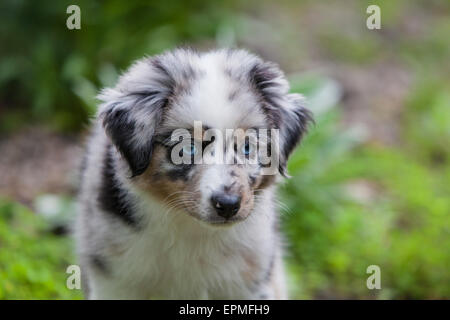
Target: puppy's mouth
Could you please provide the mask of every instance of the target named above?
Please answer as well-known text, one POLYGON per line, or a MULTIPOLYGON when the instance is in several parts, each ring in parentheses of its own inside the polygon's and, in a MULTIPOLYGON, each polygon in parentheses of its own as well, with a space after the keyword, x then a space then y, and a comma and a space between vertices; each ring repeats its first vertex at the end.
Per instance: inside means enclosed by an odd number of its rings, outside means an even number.
POLYGON ((204 215, 200 217, 196 216, 197 220, 198 220, 204 225, 215 228, 226 227, 230 227, 238 224, 246 220, 251 213, 252 208, 244 207, 239 210, 236 214, 230 217, 225 217, 218 215, 216 211, 212 210, 209 208, 206 210, 204 215))
POLYGON ((232 217, 226 218, 219 216, 214 212, 207 210, 203 211, 203 214, 197 212, 193 212, 189 210, 185 210, 186 213, 199 223, 205 227, 211 227, 216 228, 225 227, 229 227, 233 226, 242 222, 247 218, 249 214, 244 214, 239 211, 236 215, 232 217))
POLYGON ((217 217, 206 219, 202 219, 202 221, 210 225, 215 226, 221 227, 222 226, 231 226, 243 221, 247 218, 246 217, 236 216, 228 219, 217 217))

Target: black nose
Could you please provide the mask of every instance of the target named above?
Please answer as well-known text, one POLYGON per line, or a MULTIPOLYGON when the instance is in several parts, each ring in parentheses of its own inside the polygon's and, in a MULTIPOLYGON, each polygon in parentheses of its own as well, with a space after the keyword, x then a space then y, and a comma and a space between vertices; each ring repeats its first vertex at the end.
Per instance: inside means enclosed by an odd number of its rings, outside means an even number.
POLYGON ((219 193, 217 194, 213 194, 211 198, 212 205, 215 209, 219 216, 223 217, 226 219, 228 219, 235 215, 239 210, 240 207, 241 197, 235 195, 231 195, 223 193, 219 193))

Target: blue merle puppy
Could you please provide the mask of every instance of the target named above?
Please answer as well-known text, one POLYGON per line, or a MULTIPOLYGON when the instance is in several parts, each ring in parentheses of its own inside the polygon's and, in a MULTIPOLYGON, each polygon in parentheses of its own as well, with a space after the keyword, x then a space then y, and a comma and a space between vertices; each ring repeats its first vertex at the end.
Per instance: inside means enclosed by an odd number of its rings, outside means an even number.
MULTIPOLYGON (((286 299, 287 295, 282 258, 282 244, 278 226, 278 215, 274 199, 276 182, 286 175, 286 163, 289 156, 306 131, 311 118, 309 111, 304 108, 302 96, 288 93, 289 87, 284 75, 277 66, 243 50, 218 50, 202 53, 183 48, 152 57, 146 57, 136 62, 122 75, 114 88, 104 89, 99 96, 101 103, 87 148, 79 198, 79 209, 75 233, 83 280, 83 289, 89 299, 138 299, 157 298, 180 299, 286 299), (171 159, 173 144, 171 134, 178 129, 192 130, 195 121, 201 122, 203 129, 277 129, 279 133, 276 174, 262 174, 263 165, 227 164, 176 164, 171 159)), ((195 153, 198 146, 216 143, 214 139, 206 142, 194 134, 188 148, 181 149, 188 154, 195 153)), ((247 142, 243 147, 244 153, 249 147, 247 142)))

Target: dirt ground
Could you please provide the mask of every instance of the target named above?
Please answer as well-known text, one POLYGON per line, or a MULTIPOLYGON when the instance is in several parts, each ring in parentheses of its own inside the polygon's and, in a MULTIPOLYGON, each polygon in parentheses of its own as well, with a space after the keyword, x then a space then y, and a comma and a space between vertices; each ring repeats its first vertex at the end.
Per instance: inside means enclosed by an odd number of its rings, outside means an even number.
POLYGON ((71 137, 51 132, 39 127, 34 127, 18 132, 13 135, 0 138, 0 194, 14 199, 28 206, 36 196, 46 193, 74 193, 76 188, 78 168, 82 152, 81 137, 71 137))

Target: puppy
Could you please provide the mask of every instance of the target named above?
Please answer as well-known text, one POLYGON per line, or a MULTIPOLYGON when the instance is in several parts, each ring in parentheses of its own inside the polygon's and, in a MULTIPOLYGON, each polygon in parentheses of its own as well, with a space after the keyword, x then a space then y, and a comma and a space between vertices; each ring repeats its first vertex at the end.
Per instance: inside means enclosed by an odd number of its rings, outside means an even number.
MULTIPOLYGON (((98 98, 102 101, 87 147, 78 204, 79 208, 75 232, 85 294, 90 299, 287 299, 277 212, 274 203, 276 181, 286 174, 286 160, 306 131, 311 116, 299 94, 288 94, 289 86, 283 74, 276 65, 266 62, 244 50, 219 50, 203 53, 185 49, 177 50, 139 60, 122 75, 114 88, 103 89, 98 98), (253 147, 247 138, 237 144, 234 139, 216 138, 228 129, 272 130, 279 141, 267 140, 260 145, 271 146, 271 165, 258 163, 216 163, 174 161, 174 156, 192 160, 202 148, 213 147, 211 154, 220 153, 222 146, 231 145, 231 150, 249 156, 253 147), (181 144, 173 135, 178 130, 193 134, 181 144), (205 140, 206 133, 213 128, 218 135, 205 140), (263 172, 274 163, 275 170, 263 172)), ((256 133, 256 145, 262 134, 256 133)))

